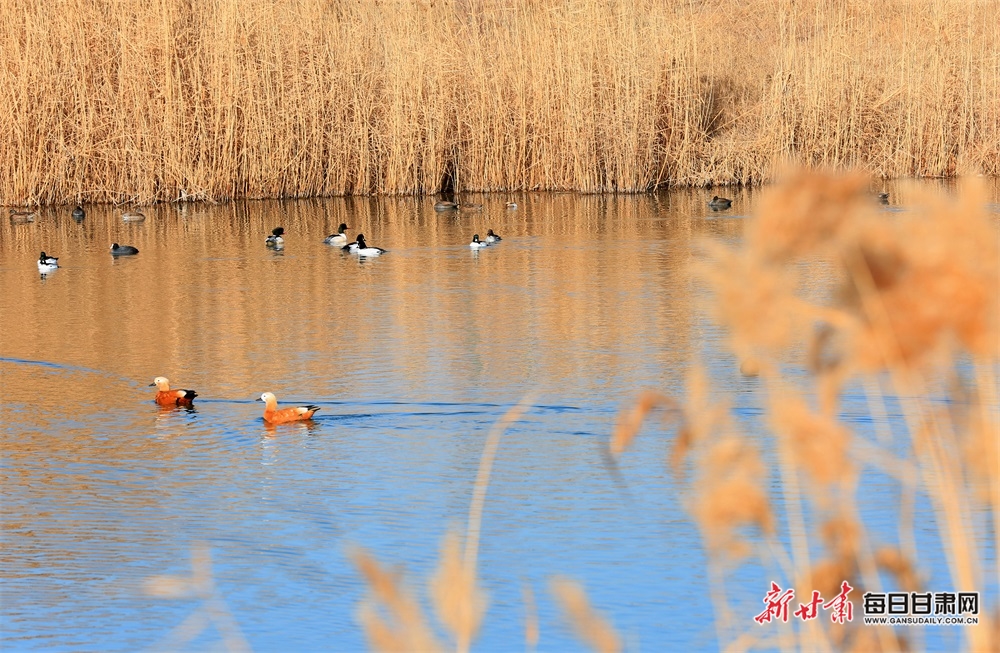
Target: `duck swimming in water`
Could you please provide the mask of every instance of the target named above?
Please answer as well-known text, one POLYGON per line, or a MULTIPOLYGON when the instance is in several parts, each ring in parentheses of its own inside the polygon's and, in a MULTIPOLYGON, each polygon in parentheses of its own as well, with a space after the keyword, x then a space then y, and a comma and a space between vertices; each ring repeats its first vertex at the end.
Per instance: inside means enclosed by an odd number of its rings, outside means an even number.
POLYGON ((714 196, 708 204, 711 209, 715 211, 729 209, 732 203, 732 200, 725 198, 714 196))
POLYGON ((121 256, 134 255, 139 253, 138 249, 129 245, 120 245, 114 242, 111 246, 110 251, 113 256, 121 256))
POLYGON ((348 239, 345 231, 350 227, 343 223, 339 227, 337 233, 329 236, 324 239, 324 243, 331 245, 335 245, 342 246, 348 243, 348 239))
POLYGON ((41 275, 46 275, 58 269, 58 258, 49 256, 42 250, 38 262, 38 269, 41 275))
POLYGON ((157 393, 154 400, 158 404, 162 406, 192 406, 194 398, 198 395, 195 391, 184 389, 170 389, 168 378, 162 377, 156 377, 150 387, 157 386, 157 393))
POLYGON ((493 229, 488 229, 487 235, 486 242, 490 244, 501 242, 502 238, 498 235, 494 233, 493 229))
POLYGON ((281 227, 277 227, 272 230, 272 234, 265 239, 265 245, 268 247, 272 247, 277 248, 283 246, 284 241, 283 238, 284 229, 281 227))
POLYGON ((364 235, 359 233, 357 237, 356 248, 352 249, 349 249, 350 252, 364 257, 372 257, 381 255, 387 251, 381 248, 370 246, 366 243, 364 235))
POLYGON ((479 234, 474 234, 472 242, 469 245, 469 247, 475 249, 479 249, 487 247, 489 244, 480 240, 479 234))
POLYGON ((37 214, 35 211, 10 209, 10 222, 13 224, 23 224, 32 223, 35 221, 37 214))
POLYGON ((309 405, 280 409, 277 408, 277 400, 275 394, 265 391, 257 401, 261 401, 265 403, 265 407, 263 415, 264 421, 271 424, 277 424, 308 420, 321 408, 315 405, 309 405))

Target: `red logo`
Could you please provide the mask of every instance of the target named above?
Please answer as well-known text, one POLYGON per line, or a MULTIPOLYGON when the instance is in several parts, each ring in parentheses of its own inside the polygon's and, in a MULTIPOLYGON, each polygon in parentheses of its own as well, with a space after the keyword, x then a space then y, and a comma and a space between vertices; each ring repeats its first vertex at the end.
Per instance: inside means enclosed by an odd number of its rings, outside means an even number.
MULTIPOLYGON (((832 622, 842 624, 853 620, 853 606, 847 596, 853 589, 847 581, 842 581, 840 594, 825 603, 819 591, 813 590, 810 601, 804 604, 800 603, 793 615, 803 621, 817 618, 820 608, 829 611, 832 622)), ((794 597, 794 589, 782 590, 778 584, 772 581, 770 590, 762 600, 767 608, 753 619, 760 624, 769 623, 773 620, 779 619, 783 622, 788 623, 788 606, 794 597)))

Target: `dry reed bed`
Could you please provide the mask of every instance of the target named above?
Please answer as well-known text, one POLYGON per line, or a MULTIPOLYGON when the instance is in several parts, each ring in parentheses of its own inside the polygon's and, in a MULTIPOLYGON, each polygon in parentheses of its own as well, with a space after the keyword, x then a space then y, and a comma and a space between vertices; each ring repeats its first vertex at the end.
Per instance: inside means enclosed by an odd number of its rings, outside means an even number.
POLYGON ((957 0, 717 0, 713 2, 476 0, 455 1, 223 0, 205 3, 186 0, 63 0, 29 3, 0 0, 0 152, 0 204, 161 201, 380 193, 401 194, 455 190, 564 189, 631 192, 665 184, 754 183, 771 179, 783 163, 865 168, 877 176, 1000 174, 1000 2, 957 0))

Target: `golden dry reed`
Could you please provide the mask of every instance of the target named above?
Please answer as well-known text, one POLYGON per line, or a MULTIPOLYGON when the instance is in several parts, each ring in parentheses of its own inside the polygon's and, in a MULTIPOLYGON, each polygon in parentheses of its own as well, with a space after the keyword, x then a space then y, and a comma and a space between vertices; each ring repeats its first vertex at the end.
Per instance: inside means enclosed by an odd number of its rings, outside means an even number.
POLYGON ((533 590, 529 584, 524 584, 522 590, 522 596, 525 607, 525 642, 527 651, 534 651, 537 647, 540 635, 537 611, 534 594, 533 590))
POLYGON ((786 163, 868 169, 875 177, 1000 173, 1000 3, 996 0, 745 0, 690 1, 632 0, 224 0, 54 0, 47 2, 0 1, 0 204, 167 201, 358 194, 409 194, 456 190, 560 190, 635 192, 663 185, 755 183, 770 180, 786 163))
POLYGON ((565 578, 556 577, 551 581, 551 591, 571 624, 580 640, 587 644, 595 653, 618 653, 623 650, 621 639, 614 627, 599 613, 592 607, 584 589, 579 583, 565 578))
POLYGON ((372 596, 360 606, 358 615, 371 647, 378 651, 405 653, 409 651, 423 651, 433 653, 444 650, 436 638, 415 596, 404 586, 401 574, 385 569, 365 549, 358 549, 351 555, 372 596))
MULTIPOLYGON (((994 567, 1000 543, 1000 441, 998 375, 1000 351, 1000 240, 996 223, 986 212, 988 198, 981 180, 963 180, 952 194, 924 192, 910 212, 886 213, 878 210, 867 176, 800 171, 764 193, 741 248, 732 250, 708 242, 701 273, 715 291, 714 310, 728 331, 738 362, 753 361, 767 408, 764 436, 773 438, 777 464, 769 481, 755 442, 740 432, 717 389, 709 387, 700 368, 692 368, 672 457, 675 470, 694 469, 688 507, 702 531, 709 557, 720 648, 843 651, 899 651, 920 648, 920 630, 863 626, 859 598, 867 591, 979 591, 982 601, 978 624, 960 627, 964 650, 985 652, 1000 649, 1000 616, 986 571, 994 567), (822 619, 793 624, 790 628, 764 628, 751 621, 762 605, 731 605, 725 589, 726 577, 752 561, 781 576, 799 599, 818 589, 825 598, 834 596, 845 579, 854 588, 855 620, 841 626, 822 619), (866 497, 859 475, 872 469, 898 485, 898 511, 867 518, 898 525, 896 534, 870 534, 861 510, 866 497), (935 521, 921 520, 920 529, 936 528, 950 577, 935 576, 930 587, 916 547, 916 494, 929 496, 935 521), (863 388, 874 432, 856 432, 837 417, 845 384, 863 388), (826 287, 804 286, 799 276, 806 261, 831 268, 826 287), (811 371, 810 379, 784 377, 789 364, 811 371), (888 421, 886 399, 900 403, 903 417, 888 421)), ((622 411, 631 437, 613 434, 608 443, 613 460, 625 454, 651 403, 648 392, 633 409, 622 411)))
MULTIPOLYGON (((450 635, 457 653, 467 653, 480 628, 488 601, 485 592, 478 586, 476 573, 482 512, 493 464, 502 434, 530 408, 534 395, 529 394, 507 412, 491 429, 487 436, 471 500, 464 548, 460 537, 455 533, 448 533, 443 540, 437 569, 429 584, 430 599, 439 622, 450 635)), ((354 562, 370 591, 370 597, 360 606, 359 619, 364 628, 371 648, 378 651, 403 653, 411 651, 430 652, 443 650, 417 600, 403 585, 401 576, 383 569, 376 560, 362 548, 353 553, 354 562)), ((530 649, 538 642, 538 629, 533 596, 529 587, 525 593, 526 617, 525 639, 530 649)))

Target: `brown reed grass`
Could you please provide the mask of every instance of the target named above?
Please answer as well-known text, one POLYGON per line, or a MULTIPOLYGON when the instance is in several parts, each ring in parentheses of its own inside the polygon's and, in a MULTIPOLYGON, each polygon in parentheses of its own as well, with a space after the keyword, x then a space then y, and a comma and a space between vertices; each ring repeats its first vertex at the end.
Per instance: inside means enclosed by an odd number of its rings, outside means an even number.
POLYGON ((375 650, 398 653, 405 653, 409 651, 426 651, 430 653, 443 650, 426 619, 418 601, 408 589, 403 586, 401 574, 385 569, 365 549, 357 549, 351 555, 373 597, 360 606, 358 615, 371 647, 375 650))
POLYGON ((653 391, 646 391, 641 394, 632 409, 620 414, 609 444, 609 451, 614 458, 618 458, 630 445, 638 433, 650 412, 661 406, 672 407, 673 401, 661 393, 653 391))
POLYGON ((524 584, 523 589, 522 596, 525 607, 525 640, 526 648, 529 652, 535 650, 539 642, 540 632, 536 605, 535 601, 534 592, 529 584, 524 584))
POLYGON ((1000 174, 1000 71, 995 54, 1000 48, 997 0, 842 0, 720 0, 713 2, 522 0, 494 3, 477 0, 223 0, 206 4, 181 0, 63 0, 30 4, 0 0, 0 115, 0 203, 145 202, 351 194, 528 189, 634 192, 661 185, 751 184, 769 180, 786 164, 866 169, 877 177, 1000 174))
POLYGON ((551 582, 551 592, 556 599, 580 640, 587 644, 591 649, 599 653, 616 653, 622 650, 621 639, 613 625, 591 606, 585 590, 579 583, 565 578, 554 578, 551 582))
MULTIPOLYGON (((533 400, 533 395, 529 394, 507 412, 491 429, 487 436, 470 504, 465 545, 456 533, 448 533, 442 543, 438 567, 429 584, 431 601, 439 621, 453 637, 456 651, 463 653, 469 650, 482 622, 488 598, 478 585, 476 575, 481 519, 493 464, 502 434, 528 410, 533 400)), ((358 617, 374 650, 393 652, 442 650, 416 598, 402 586, 402 576, 385 571, 363 548, 353 552, 354 561, 373 597, 361 606, 358 617), (373 603, 384 608, 380 613, 373 603)), ((538 638, 532 602, 526 623, 526 641, 531 648, 538 638)))
POLYGON ((468 651, 480 627, 486 607, 486 596, 477 585, 475 567, 468 565, 463 555, 460 537, 454 533, 449 533, 444 540, 439 560, 439 567, 430 584, 431 596, 440 622, 445 625, 455 640, 457 651, 468 651))
POLYGON ((829 485, 853 475, 852 464, 849 458, 851 439, 850 431, 826 416, 811 411, 802 399, 792 394, 786 394, 779 399, 771 409, 774 431, 784 437, 798 467, 806 471, 824 492, 816 499, 821 501, 829 497, 829 485))
POLYGON ((774 530, 774 519, 769 498, 763 486, 764 469, 754 448, 743 438, 730 436, 719 439, 708 447, 706 454, 699 462, 702 472, 697 481, 699 492, 692 507, 693 513, 702 530, 708 550, 713 554, 739 558, 752 553, 739 529, 744 526, 755 526, 760 533, 771 535, 774 530))
MULTIPOLYGON (((913 501, 918 486, 931 499, 937 531, 948 561, 950 582, 936 577, 934 587, 985 593, 984 564, 1000 547, 1000 535, 975 515, 990 514, 989 524, 1000 523, 1000 435, 997 378, 1000 323, 1000 247, 996 224, 985 215, 986 196, 981 182, 965 180, 953 196, 925 194, 914 211, 902 215, 878 213, 865 176, 796 171, 783 183, 766 190, 742 248, 734 251, 710 244, 700 273, 715 291, 716 314, 729 330, 734 354, 757 365, 778 458, 776 490, 769 492, 758 453, 727 417, 724 398, 715 397, 696 366, 692 374, 674 447, 699 471, 692 484, 689 508, 701 528, 710 557, 720 648, 741 649, 764 645, 756 624, 734 622, 723 586, 737 559, 780 569, 801 598, 816 589, 829 598, 845 579, 856 589, 855 602, 866 591, 881 591, 883 576, 904 592, 921 589, 926 572, 915 558, 913 501), (859 512, 865 497, 858 484, 861 470, 875 468, 900 484, 898 542, 875 542, 859 512), (843 384, 861 380, 876 427, 875 440, 852 431, 835 417, 843 384), (804 290, 795 273, 800 261, 829 263, 835 273, 825 289, 804 290), (887 421, 884 394, 893 394, 903 406, 903 423, 887 421), (811 382, 785 379, 781 369, 791 361, 812 372, 811 382), (777 543, 773 511, 784 511, 790 553, 777 543), (898 437, 910 444, 902 456, 887 446, 898 437), (944 395, 952 399, 945 409, 929 398, 944 395), (738 537, 749 528, 754 540, 738 537)), ((810 621, 775 636, 787 650, 900 651, 914 646, 908 631, 863 626, 857 621, 844 625, 810 621)), ((985 605, 978 625, 962 627, 964 649, 971 651, 994 651, 1000 642, 996 606, 985 605)), ((622 411, 622 424, 645 407, 622 411)), ((616 431, 608 445, 620 450, 622 440, 616 431)))

